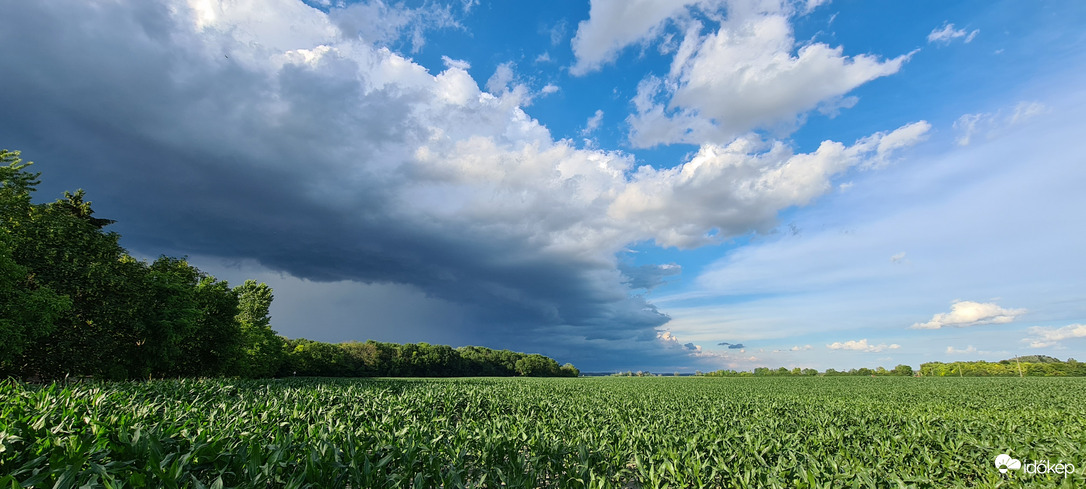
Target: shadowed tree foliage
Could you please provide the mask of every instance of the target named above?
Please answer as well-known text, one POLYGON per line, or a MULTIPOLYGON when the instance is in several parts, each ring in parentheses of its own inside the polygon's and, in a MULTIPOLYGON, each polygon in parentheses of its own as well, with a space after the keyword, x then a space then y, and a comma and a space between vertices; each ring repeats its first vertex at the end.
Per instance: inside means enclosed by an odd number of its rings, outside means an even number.
POLYGON ((548 376, 577 377, 581 373, 571 363, 561 367, 554 360, 539 354, 527 354, 504 350, 497 350, 476 346, 454 347, 424 343, 395 344, 372 341, 332 344, 303 339, 286 340, 287 355, 279 375, 346 377, 369 376, 401 377, 530 376, 548 376))

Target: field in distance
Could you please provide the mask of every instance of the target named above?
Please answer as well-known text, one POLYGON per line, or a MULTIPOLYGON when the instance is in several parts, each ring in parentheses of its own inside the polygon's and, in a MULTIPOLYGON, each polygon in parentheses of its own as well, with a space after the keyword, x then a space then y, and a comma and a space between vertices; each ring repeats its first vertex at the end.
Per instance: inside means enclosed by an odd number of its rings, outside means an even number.
POLYGON ((10 381, 0 383, 0 487, 147 487, 598 487, 1086 487, 1086 378, 682 378, 584 378, 191 380, 34 386, 10 381), (1002 453, 1022 465, 999 471, 994 462, 1002 453), (1050 469, 1062 462, 1062 474, 1050 469), (1046 460, 1046 473, 1036 470, 1046 460))

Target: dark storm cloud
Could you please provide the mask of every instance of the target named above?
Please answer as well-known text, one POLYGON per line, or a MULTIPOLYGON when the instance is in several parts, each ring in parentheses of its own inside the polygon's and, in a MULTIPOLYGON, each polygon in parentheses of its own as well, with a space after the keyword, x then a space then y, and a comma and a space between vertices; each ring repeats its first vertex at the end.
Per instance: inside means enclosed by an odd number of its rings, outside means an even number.
POLYGON ((378 81, 375 67, 345 56, 327 55, 313 65, 298 61, 271 67, 252 61, 251 46, 212 29, 195 33, 179 14, 156 2, 79 3, 9 2, 0 7, 6 28, 0 30, 0 60, 13 74, 0 78, 1 146, 22 150, 45 176, 39 199, 53 199, 61 189, 86 188, 99 216, 114 219, 127 247, 159 253, 255 260, 267 268, 310 280, 409 284, 429 295, 464 306, 477 326, 470 334, 516 349, 568 353, 579 360, 613 349, 615 358, 653 349, 654 329, 669 319, 629 289, 656 286, 672 269, 644 267, 618 271, 614 260, 549 252, 538 234, 515 232, 471 216, 428 216, 405 210, 399 192, 414 176, 400 165, 430 134, 426 114, 433 95, 419 80, 430 81, 429 74, 406 74, 403 82, 378 81))
POLYGON ((655 265, 656 264, 636 266, 625 263, 621 263, 619 266, 621 272, 627 278, 626 283, 631 289, 643 289, 650 290, 665 283, 667 278, 681 274, 681 268, 678 264, 655 265))

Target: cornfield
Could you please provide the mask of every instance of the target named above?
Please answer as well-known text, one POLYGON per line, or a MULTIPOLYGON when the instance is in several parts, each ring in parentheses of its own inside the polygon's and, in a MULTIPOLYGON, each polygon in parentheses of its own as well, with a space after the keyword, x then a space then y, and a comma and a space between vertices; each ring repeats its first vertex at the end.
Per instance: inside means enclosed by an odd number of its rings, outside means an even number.
POLYGON ((463 379, 286 379, 269 381, 203 380, 32 385, 9 381, 0 382, 0 487, 285 487, 292 488, 517 487, 759 487, 819 488, 856 487, 1086 487, 1086 378, 693 378, 463 379), (1074 464, 1073 474, 1000 472, 993 462, 1002 453, 1021 461, 1074 464))

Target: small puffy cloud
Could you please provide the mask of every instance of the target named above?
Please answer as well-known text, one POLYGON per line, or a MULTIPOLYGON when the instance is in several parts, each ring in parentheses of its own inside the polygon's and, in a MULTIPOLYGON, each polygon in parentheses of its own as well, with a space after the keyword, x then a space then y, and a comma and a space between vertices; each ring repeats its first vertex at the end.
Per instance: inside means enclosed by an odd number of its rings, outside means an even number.
POLYGON ((1041 327, 1037 326, 1028 328, 1029 337, 1022 340, 1028 342, 1030 347, 1035 348, 1044 348, 1056 346, 1061 342, 1065 340, 1077 338, 1086 338, 1086 324, 1074 324, 1059 328, 1049 327, 1041 327))
POLYGON ((954 24, 950 23, 945 23, 942 27, 933 29, 931 33, 927 36, 927 41, 931 43, 948 44, 955 39, 964 38, 964 43, 970 43, 979 33, 979 29, 968 32, 963 29, 955 29, 954 24))
POLYGON ((810 344, 801 346, 797 345, 787 349, 779 349, 773 350, 773 353, 787 353, 794 352, 811 350, 813 348, 810 344))
POLYGON ((836 342, 826 345, 830 350, 845 350, 865 352, 881 352, 887 350, 891 350, 900 348, 900 345, 896 344, 884 344, 872 345, 868 343, 867 339, 863 339, 859 340, 852 340, 844 342, 836 342))
POLYGON ((994 303, 981 303, 970 301, 956 301, 952 304, 950 313, 936 313, 931 320, 923 323, 915 323, 909 328, 914 329, 939 329, 945 327, 965 327, 988 324, 1003 324, 1012 322, 1019 316, 1025 313, 1026 309, 1006 309, 994 303))
POLYGON ((977 353, 977 349, 971 345, 963 349, 954 348, 953 346, 948 346, 946 350, 946 354, 968 354, 977 353))
POLYGON ((442 56, 442 59, 445 66, 450 69, 457 69, 463 71, 469 70, 471 66, 469 62, 465 60, 453 59, 447 56, 442 56))
POLYGON ((601 125, 604 113, 603 111, 598 109, 595 112, 593 116, 589 117, 584 128, 581 132, 582 135, 587 136, 594 132, 601 125))
POLYGON ((547 95, 552 94, 557 92, 561 89, 556 85, 549 83, 543 87, 540 91, 542 94, 547 95))
POLYGON ((514 79, 513 62, 507 62, 498 65, 491 77, 487 80, 486 85, 487 91, 493 94, 498 95, 508 90, 510 84, 514 79))
MULTIPOLYGON (((703 349, 702 346, 689 342, 684 343, 669 330, 658 331, 656 336, 657 342, 665 348, 705 362, 714 362, 734 360, 728 353, 717 351, 703 349)), ((744 351, 740 349, 740 354, 744 351)))
POLYGON ((904 252, 900 252, 896 254, 895 254, 890 257, 890 261, 893 263, 902 263, 905 261, 906 257, 906 253, 904 252))
POLYGON ((735 344, 726 342, 725 342, 718 343, 718 346, 725 346, 729 348, 730 349, 741 349, 745 348, 745 345, 737 343, 735 344))

